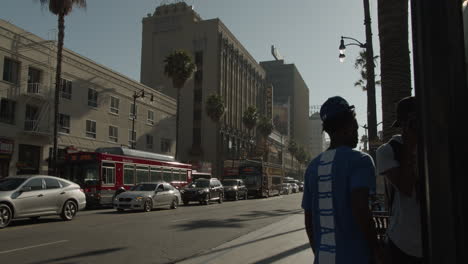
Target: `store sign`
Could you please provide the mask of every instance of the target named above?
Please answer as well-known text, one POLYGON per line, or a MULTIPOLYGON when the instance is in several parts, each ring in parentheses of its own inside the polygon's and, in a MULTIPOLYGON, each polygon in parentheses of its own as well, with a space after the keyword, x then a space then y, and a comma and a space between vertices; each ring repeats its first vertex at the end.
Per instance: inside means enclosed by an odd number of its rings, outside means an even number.
POLYGON ((13 154, 14 141, 12 140, 0 138, 0 154, 6 154, 10 155, 13 154))

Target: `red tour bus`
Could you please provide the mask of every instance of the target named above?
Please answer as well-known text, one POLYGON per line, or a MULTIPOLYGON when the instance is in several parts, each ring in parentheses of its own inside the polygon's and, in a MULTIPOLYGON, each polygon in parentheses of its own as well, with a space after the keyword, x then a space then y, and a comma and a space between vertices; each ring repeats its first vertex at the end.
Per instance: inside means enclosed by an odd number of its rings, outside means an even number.
POLYGON ((166 182, 177 181, 182 181, 191 182, 192 165, 176 162, 173 157, 154 153, 119 147, 112 147, 108 148, 99 148, 94 152, 80 152, 68 154, 66 161, 62 166, 63 177, 81 185, 85 192, 87 198, 87 202, 90 206, 97 205, 108 205, 112 204, 112 199, 116 189, 122 187, 128 190, 136 184, 143 182, 166 181, 166 182))

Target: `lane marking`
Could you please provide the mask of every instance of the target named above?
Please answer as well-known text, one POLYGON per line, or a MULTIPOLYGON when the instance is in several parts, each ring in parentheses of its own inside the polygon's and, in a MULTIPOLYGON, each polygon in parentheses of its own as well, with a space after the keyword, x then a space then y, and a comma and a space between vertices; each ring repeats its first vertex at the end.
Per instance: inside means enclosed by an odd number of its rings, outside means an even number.
POLYGON ((23 250, 35 248, 40 247, 56 244, 62 243, 69 242, 69 240, 59 240, 61 241, 57 241, 48 243, 41 244, 25 247, 9 250, 4 251, 0 251, 0 254, 4 254, 18 251, 23 250))
POLYGON ((184 219, 180 219, 171 221, 172 223, 177 222, 189 220, 194 219, 192 218, 188 218, 184 219))

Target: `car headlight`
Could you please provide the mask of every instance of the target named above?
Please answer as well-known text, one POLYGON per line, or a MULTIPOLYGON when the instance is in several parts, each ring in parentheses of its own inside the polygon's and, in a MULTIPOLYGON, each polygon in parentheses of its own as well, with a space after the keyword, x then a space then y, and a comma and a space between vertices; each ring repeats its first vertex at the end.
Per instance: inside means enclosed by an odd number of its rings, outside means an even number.
POLYGON ((233 189, 236 190, 238 189, 238 186, 234 186, 233 189))

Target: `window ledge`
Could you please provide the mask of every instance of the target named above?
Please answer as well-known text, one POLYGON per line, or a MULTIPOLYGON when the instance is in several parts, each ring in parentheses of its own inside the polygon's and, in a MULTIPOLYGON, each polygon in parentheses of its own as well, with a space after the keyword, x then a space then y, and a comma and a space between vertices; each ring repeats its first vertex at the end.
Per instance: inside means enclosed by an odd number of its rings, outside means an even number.
POLYGON ((116 113, 109 111, 109 114, 116 116, 120 116, 118 115, 120 114, 116 113))

